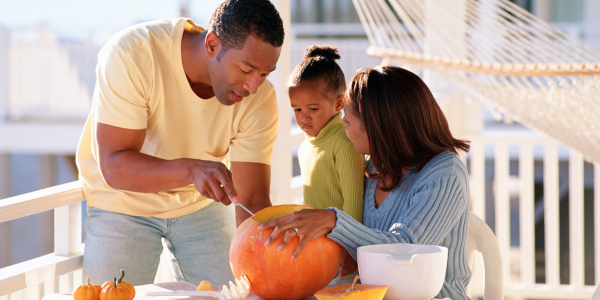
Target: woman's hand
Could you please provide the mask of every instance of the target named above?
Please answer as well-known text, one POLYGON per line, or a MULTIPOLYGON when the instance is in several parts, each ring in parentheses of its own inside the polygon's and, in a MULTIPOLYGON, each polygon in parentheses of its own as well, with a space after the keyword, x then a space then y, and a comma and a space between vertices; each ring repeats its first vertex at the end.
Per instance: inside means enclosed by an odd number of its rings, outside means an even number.
POLYGON ((274 240, 282 234, 285 233, 282 241, 277 250, 281 251, 294 236, 298 235, 300 239, 299 243, 291 258, 293 260, 300 255, 301 251, 309 241, 329 233, 335 226, 337 219, 335 211, 331 209, 303 209, 258 226, 257 230, 262 230, 270 228, 275 229, 265 242, 265 246, 271 245, 274 240))
POLYGON ((358 268, 357 262, 349 253, 345 248, 343 251, 341 267, 340 276, 341 280, 342 279, 347 275, 354 273, 358 268))

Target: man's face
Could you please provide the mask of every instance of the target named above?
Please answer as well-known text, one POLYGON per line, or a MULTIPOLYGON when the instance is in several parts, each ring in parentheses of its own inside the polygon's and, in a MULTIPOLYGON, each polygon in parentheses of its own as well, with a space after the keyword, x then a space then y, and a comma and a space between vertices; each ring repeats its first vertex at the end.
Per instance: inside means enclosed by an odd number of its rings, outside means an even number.
MULTIPOLYGON (((275 47, 250 34, 244 44, 243 48, 238 50, 233 48, 228 49, 225 53, 220 56, 220 61, 215 58, 219 56, 218 52, 209 65, 209 74, 212 87, 219 102, 225 105, 232 105, 243 100, 243 98, 255 93, 260 85, 264 82, 266 78, 275 68, 281 52, 281 47, 275 47)), ((219 51, 223 51, 221 47, 219 51)))

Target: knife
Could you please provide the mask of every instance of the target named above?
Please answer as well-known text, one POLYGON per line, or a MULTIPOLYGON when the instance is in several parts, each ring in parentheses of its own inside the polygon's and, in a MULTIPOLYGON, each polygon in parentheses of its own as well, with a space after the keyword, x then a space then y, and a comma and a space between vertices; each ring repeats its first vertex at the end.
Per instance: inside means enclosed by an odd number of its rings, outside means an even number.
MULTIPOLYGON (((240 203, 234 203, 235 205, 240 207, 242 208, 252 216, 254 216, 254 213, 250 211, 250 210, 240 203)), ((229 196, 229 195, 223 186, 221 185, 222 190, 224 191, 232 203, 233 203, 233 202, 229 196)))

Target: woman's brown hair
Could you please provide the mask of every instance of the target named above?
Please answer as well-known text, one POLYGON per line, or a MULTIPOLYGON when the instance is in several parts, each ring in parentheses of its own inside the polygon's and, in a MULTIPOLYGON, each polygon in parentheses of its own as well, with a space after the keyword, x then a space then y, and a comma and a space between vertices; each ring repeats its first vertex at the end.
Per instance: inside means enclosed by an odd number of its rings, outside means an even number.
POLYGON ((365 130, 368 138, 370 158, 378 173, 368 175, 372 178, 385 178, 387 185, 383 186, 383 191, 389 191, 396 187, 402 179, 403 170, 415 166, 417 173, 435 156, 445 151, 457 154, 459 150, 468 152, 470 148, 468 141, 455 139, 451 133, 446 119, 444 115, 426 84, 415 74, 402 68, 389 66, 361 69, 351 80, 346 93, 346 105, 351 105, 365 130))

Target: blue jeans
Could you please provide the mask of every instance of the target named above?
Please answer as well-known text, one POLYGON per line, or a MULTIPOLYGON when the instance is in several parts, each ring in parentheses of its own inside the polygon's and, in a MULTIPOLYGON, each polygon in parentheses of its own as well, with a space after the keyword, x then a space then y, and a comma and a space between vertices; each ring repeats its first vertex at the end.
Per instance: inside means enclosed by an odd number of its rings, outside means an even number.
POLYGON ((223 285, 234 279, 229 262, 229 251, 231 240, 236 229, 233 205, 228 206, 215 202, 201 210, 181 217, 166 219, 133 216, 116 213, 88 206, 88 217, 86 221, 86 233, 83 263, 83 279, 88 278, 95 284, 101 284, 119 276, 121 268, 125 270, 124 280, 134 285, 151 284, 154 280, 163 248, 162 241, 163 237, 173 257, 170 263, 175 279, 187 281, 197 285, 202 280, 209 280, 215 286, 223 285))

